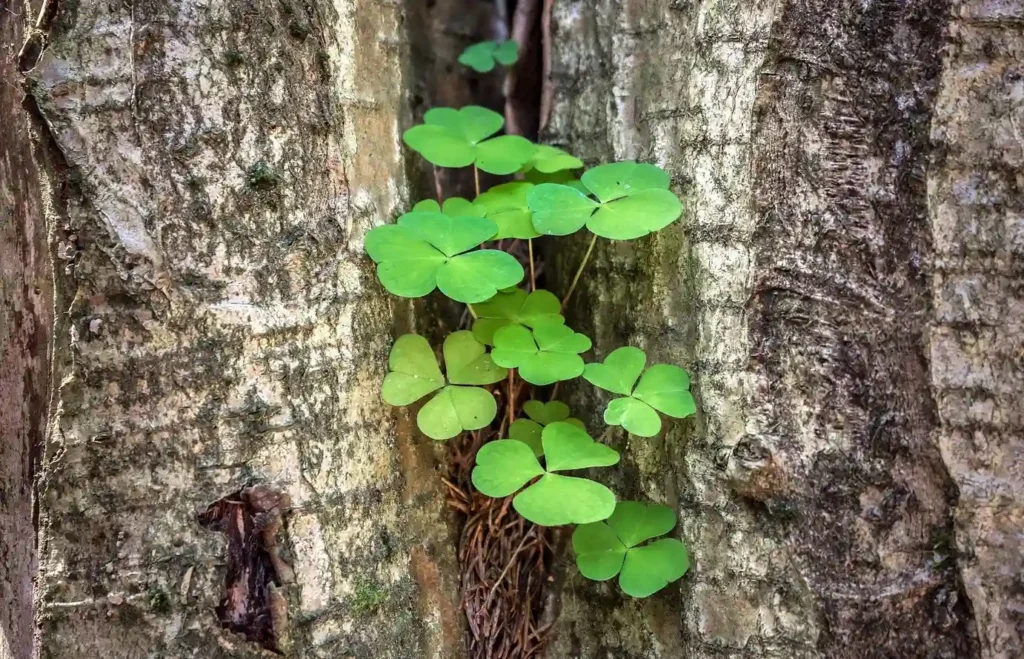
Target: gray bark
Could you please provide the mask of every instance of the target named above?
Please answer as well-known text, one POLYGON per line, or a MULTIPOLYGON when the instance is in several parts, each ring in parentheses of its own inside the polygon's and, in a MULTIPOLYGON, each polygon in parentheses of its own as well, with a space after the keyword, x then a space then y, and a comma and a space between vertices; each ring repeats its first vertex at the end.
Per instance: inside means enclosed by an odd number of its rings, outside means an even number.
MULTIPOLYGON (((283 492, 284 527, 277 530, 273 509, 245 519, 279 547, 274 586, 267 595, 277 645, 297 657, 445 657, 457 654, 461 639, 454 566, 433 446, 412 437, 406 418, 397 419, 378 397, 393 331, 411 327, 410 309, 388 301, 361 249, 366 230, 391 219, 409 204, 400 131, 408 122, 406 37, 402 7, 394 2, 62 1, 46 26, 45 48, 26 74, 43 147, 54 163, 45 170, 55 255, 55 410, 40 473, 38 615, 42 657, 199 657, 264 655, 261 646, 221 626, 215 613, 234 565, 223 535, 199 526, 196 515, 227 494, 236 502, 256 499, 239 489, 256 482, 283 492)), ((260 559, 250 580, 233 583, 232 596, 251 595, 266 586, 269 560, 260 559)))
MULTIPOLYGON (((546 138, 580 152, 588 162, 635 158, 664 166, 689 204, 680 225, 637 243, 602 246, 570 313, 570 321, 595 332, 598 358, 622 344, 640 345, 656 360, 681 362, 694 372, 701 410, 696 420, 675 423, 661 440, 626 439, 620 490, 679 506, 682 532, 696 559, 695 569, 676 589, 645 603, 624 601, 610 588, 572 577, 555 656, 583 657, 1005 657, 1021 655, 1020 484, 1018 419, 1020 276, 1012 257, 1019 252, 1019 103, 1014 55, 1021 47, 1021 8, 1013 3, 753 1, 634 2, 554 2, 550 81, 553 105, 546 138)), ((571 273, 582 247, 555 252, 553 272, 571 273)), ((577 408, 598 409, 604 399, 581 387, 572 394, 577 408)))

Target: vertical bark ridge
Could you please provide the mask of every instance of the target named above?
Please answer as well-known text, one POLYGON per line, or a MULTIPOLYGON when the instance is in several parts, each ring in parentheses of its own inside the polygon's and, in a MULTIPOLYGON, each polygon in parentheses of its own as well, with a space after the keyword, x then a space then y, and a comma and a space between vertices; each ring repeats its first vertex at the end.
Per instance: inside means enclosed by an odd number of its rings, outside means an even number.
POLYGON ((953 21, 931 130, 937 151, 928 175, 929 212, 935 247, 935 272, 932 285, 935 324, 930 337, 931 372, 941 423, 938 433, 943 458, 960 492, 956 518, 957 560, 977 623, 982 657, 1000 659, 1024 656, 1024 563, 1019 532, 1024 526, 1024 416, 1020 402, 1024 394, 1024 198, 1022 191, 1024 95, 1024 4, 1009 1, 952 3, 953 21))
POLYGON ((399 124, 406 119, 403 14, 398 3, 345 0, 333 3, 133 0, 118 2, 61 2, 40 60, 27 74, 33 97, 70 169, 60 181, 68 191, 50 219, 58 236, 60 318, 58 413, 49 444, 41 499, 43 543, 39 592, 44 657, 258 656, 262 648, 219 627, 214 611, 223 594, 223 536, 201 529, 194 516, 223 495, 255 482, 268 482, 289 497, 280 556, 295 573, 295 583, 282 585, 290 628, 279 635, 293 656, 449 657, 459 652, 453 561, 432 454, 414 448, 377 397, 392 333, 392 310, 362 252, 362 236, 408 204, 399 124))

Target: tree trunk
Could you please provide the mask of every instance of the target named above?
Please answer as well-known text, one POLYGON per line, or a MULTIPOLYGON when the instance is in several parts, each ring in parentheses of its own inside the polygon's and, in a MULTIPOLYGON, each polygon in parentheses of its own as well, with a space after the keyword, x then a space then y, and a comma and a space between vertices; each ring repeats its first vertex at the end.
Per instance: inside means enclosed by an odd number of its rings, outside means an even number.
MULTIPOLYGON (((55 258, 54 409, 39 476, 38 615, 42 658, 258 656, 274 648, 302 657, 445 657, 457 655, 461 640, 453 554, 433 447, 414 437, 378 398, 393 333, 413 322, 409 306, 389 303, 362 251, 362 237, 370 227, 389 221, 409 204, 400 131, 408 122, 406 32, 401 5, 392 2, 186 1, 114 2, 60 0, 48 4, 21 61, 45 166, 42 180, 55 258)), ((17 189, 14 229, 22 232, 25 273, 38 267, 28 256, 41 220, 32 203, 41 190, 30 165, 13 164, 26 187, 17 189)), ((24 593, 18 593, 11 644, 16 659, 28 658, 24 593)), ((21 503, 10 529, 21 532, 14 569, 27 576, 31 541, 21 503)), ((22 398, 37 421, 42 403, 32 397, 47 369, 29 363, 22 398)), ((13 413, 25 436, 37 430, 13 413)), ((23 360, 33 347, 15 343, 23 360)), ((25 152, 21 140, 3 148, 25 152)))
MULTIPOLYGON (((570 312, 570 320, 595 332, 597 358, 622 344, 640 345, 656 360, 683 363, 694 372, 701 408, 696 421, 675 422, 662 439, 626 441, 619 490, 679 506, 683 536, 690 545, 697 567, 673 594, 641 603, 622 600, 613 587, 571 578, 554 657, 1020 657, 1023 589, 1019 532, 1022 525, 1019 406, 1021 333, 1020 212, 1019 66, 1013 56, 1024 44, 1021 7, 1009 2, 837 2, 822 0, 551 2, 550 116, 544 138, 573 148, 590 163, 634 158, 667 168, 688 204, 681 224, 644 241, 603 245, 570 312)), ((582 238, 572 250, 554 254, 553 273, 571 273, 582 252, 582 238)), ((600 409, 600 396, 578 387, 574 409, 600 409)))

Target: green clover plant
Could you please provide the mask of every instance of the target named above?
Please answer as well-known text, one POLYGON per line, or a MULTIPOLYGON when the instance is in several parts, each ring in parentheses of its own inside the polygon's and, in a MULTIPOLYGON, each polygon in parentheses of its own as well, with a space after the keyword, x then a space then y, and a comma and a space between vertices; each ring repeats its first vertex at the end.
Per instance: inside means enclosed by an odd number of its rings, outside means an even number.
POLYGON ((696 413, 695 402, 689 390, 689 376, 684 369, 674 365, 660 364, 652 366, 645 371, 646 354, 637 347, 622 347, 610 353, 602 363, 587 364, 583 376, 590 383, 600 388, 622 396, 611 401, 605 410, 604 421, 611 426, 621 426, 634 435, 645 437, 653 437, 661 431, 662 422, 658 412, 674 418, 683 418, 696 413))
POLYGON ((494 420, 497 410, 496 401, 491 393, 477 385, 486 385, 501 381, 507 376, 507 370, 494 364, 484 345, 478 342, 469 331, 459 331, 449 335, 442 346, 446 373, 442 375, 433 351, 425 338, 414 334, 403 335, 395 343, 389 356, 389 372, 383 382, 382 399, 393 406, 407 406, 440 389, 417 413, 417 425, 424 434, 435 440, 447 440, 466 430, 475 430, 485 427, 494 420))
POLYGON ((460 55, 457 61, 461 64, 467 66, 480 73, 486 73, 492 71, 498 63, 509 67, 518 60, 518 43, 514 40, 509 40, 499 43, 495 41, 489 40, 468 46, 460 55))
POLYGON ((676 526, 675 513, 667 506, 621 500, 616 506, 612 515, 605 521, 578 526, 573 535, 572 542, 579 571, 586 577, 600 582, 618 576, 621 589, 628 595, 639 598, 647 597, 682 577, 690 566, 689 555, 681 542, 672 538, 663 538, 647 544, 641 544, 653 538, 667 534, 676 526))
MULTIPOLYGON (((467 446, 479 446, 470 480, 478 492, 493 498, 513 497, 511 505, 524 519, 541 526, 578 525, 572 539, 580 575, 600 582, 617 576, 622 591, 632 597, 648 597, 683 576, 690 563, 681 541, 667 536, 676 526, 675 514, 667 506, 617 500, 604 484, 567 472, 617 465, 620 453, 589 436, 585 427, 556 396, 561 383, 579 378, 616 395, 604 409, 603 419, 610 429, 619 426, 635 437, 653 437, 663 429, 662 415, 680 419, 696 413, 688 372, 678 366, 658 363, 646 369, 647 355, 634 346, 615 349, 600 363, 585 363, 582 355, 592 348, 591 339, 567 326, 563 313, 600 238, 632 241, 669 226, 681 216, 683 203, 670 189, 670 175, 655 165, 632 162, 605 163, 584 171, 584 162, 567 151, 512 135, 497 135, 505 125, 503 116, 480 106, 429 109, 423 123, 405 131, 403 141, 437 167, 474 167, 476 197, 421 200, 395 222, 369 230, 363 241, 383 287, 399 297, 418 298, 436 291, 466 306, 473 327, 449 333, 442 346, 444 373, 427 339, 415 334, 402 335, 393 345, 381 396, 387 404, 404 407, 422 401, 416 416, 418 430, 435 441, 473 434, 467 446), (572 234, 585 226, 593 236, 563 298, 536 285, 554 261, 535 262, 534 242, 544 237, 572 234), (514 179, 480 191, 477 170, 514 179), (499 416, 496 392, 500 392, 503 411, 499 416)), ((458 61, 482 73, 517 61, 516 43, 488 41, 466 48, 458 61)))
POLYGON ((504 118, 499 114, 480 106, 467 106, 458 110, 451 108, 437 108, 426 111, 423 124, 412 127, 403 133, 403 141, 435 166, 457 168, 473 165, 483 171, 496 175, 510 174, 519 170, 533 156, 536 146, 528 140, 518 135, 491 137, 504 126, 504 118))
POLYGON ((525 443, 513 439, 492 441, 484 445, 477 454, 477 463, 472 473, 472 481, 477 490, 490 497, 505 497, 519 491, 512 502, 515 510, 526 519, 542 526, 555 526, 567 524, 584 524, 606 519, 615 509, 615 496, 606 486, 587 479, 562 475, 556 472, 595 467, 606 467, 619 463, 619 454, 611 448, 596 442, 582 429, 567 422, 554 422, 545 427, 542 436, 545 466, 541 466, 533 450, 525 443), (540 478, 520 491, 526 485, 538 477, 540 478))
POLYGON ((421 297, 438 288, 450 298, 463 303, 483 302, 491 298, 500 290, 516 284, 524 278, 524 270, 515 258, 504 252, 487 249, 472 250, 493 236, 498 229, 492 221, 479 217, 452 217, 436 211, 413 211, 402 216, 396 224, 376 227, 367 234, 365 244, 368 254, 378 265, 378 277, 387 290, 402 297, 421 297))

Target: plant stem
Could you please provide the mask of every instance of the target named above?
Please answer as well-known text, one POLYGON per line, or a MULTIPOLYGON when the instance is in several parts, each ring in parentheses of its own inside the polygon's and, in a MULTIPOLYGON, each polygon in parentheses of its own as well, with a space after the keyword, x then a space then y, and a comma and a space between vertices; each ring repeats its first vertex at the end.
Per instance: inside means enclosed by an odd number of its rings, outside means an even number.
POLYGON ((475 193, 477 197, 480 195, 479 171, 476 165, 474 163, 473 169, 474 175, 475 193))
POLYGON ((467 304, 467 309, 474 320, 477 320, 478 318, 477 314, 473 308, 471 304, 467 304))
POLYGON ((529 264, 530 276, 530 288, 531 292, 536 290, 536 282, 534 262, 533 247, 532 239, 528 239, 529 264))
POLYGON ((549 398, 549 402, 557 399, 557 397, 561 383, 561 381, 555 383, 549 398))
POLYGON ((443 195, 439 172, 437 166, 434 166, 433 170, 434 174, 435 189, 437 197, 437 200, 439 205, 443 203, 443 195))
POLYGON ((593 251, 598 236, 595 233, 592 237, 582 261, 574 276, 569 289, 561 303, 561 308, 564 309, 572 295, 579 281, 583 271, 593 251))
POLYGON ((515 396, 514 375, 514 370, 509 369, 508 376, 508 396, 507 411, 509 428, 511 426, 514 420, 514 407, 516 395, 515 396))

